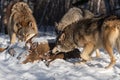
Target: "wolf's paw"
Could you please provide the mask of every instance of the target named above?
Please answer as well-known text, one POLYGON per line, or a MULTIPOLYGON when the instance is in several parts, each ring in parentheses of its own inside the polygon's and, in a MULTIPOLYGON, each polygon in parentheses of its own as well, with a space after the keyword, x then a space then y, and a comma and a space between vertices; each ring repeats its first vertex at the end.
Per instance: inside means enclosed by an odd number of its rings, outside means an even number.
POLYGON ((116 59, 112 59, 111 63, 107 66, 106 65, 105 69, 109 69, 113 68, 113 67, 115 64, 116 63, 116 59))
POLYGON ((74 65, 79 65, 87 63, 85 62, 87 61, 83 60, 79 62, 75 62, 74 65))
POLYGON ((74 65, 86 64, 84 62, 75 62, 74 65))
POLYGON ((112 69, 114 67, 112 66, 106 66, 105 69, 112 69))
POLYGON ((113 68, 113 64, 109 64, 109 65, 105 67, 105 69, 109 69, 113 68))
POLYGON ((93 60, 87 55, 81 54, 80 57, 84 60, 88 61, 93 60))

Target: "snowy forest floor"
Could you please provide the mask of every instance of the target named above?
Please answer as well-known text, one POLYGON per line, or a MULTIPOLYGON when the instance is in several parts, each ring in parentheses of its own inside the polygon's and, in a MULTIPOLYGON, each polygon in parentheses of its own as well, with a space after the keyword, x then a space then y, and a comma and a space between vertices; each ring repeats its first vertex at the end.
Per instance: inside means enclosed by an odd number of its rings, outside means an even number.
MULTIPOLYGON (((108 53, 107 55, 103 50, 101 50, 101 54, 100 58, 96 58, 91 61, 90 61, 85 64, 75 65, 71 62, 73 62, 79 59, 71 59, 65 60, 61 59, 57 59, 52 62, 51 63, 49 67, 46 66, 43 61, 35 62, 33 63, 21 64, 21 61, 17 60, 16 57, 12 57, 8 54, 5 52, 0 53, 0 80, 120 80, 120 54, 115 50, 114 49, 115 54, 114 54, 117 60, 115 66, 111 69, 105 69, 104 67, 109 64, 110 60, 109 59, 108 53)), ((8 46, 9 42, 9 38, 8 35, 1 34, 0 37, 0 47, 4 47, 8 46)), ((54 35, 49 35, 47 36, 41 36, 41 37, 37 39, 42 42, 43 40, 43 42, 49 39, 50 40, 56 39, 54 35)), ((15 47, 18 52, 18 53, 25 50, 23 48, 23 43, 17 43, 17 45, 15 47)), ((93 58, 94 56, 95 52, 94 54, 93 52, 93 58)))

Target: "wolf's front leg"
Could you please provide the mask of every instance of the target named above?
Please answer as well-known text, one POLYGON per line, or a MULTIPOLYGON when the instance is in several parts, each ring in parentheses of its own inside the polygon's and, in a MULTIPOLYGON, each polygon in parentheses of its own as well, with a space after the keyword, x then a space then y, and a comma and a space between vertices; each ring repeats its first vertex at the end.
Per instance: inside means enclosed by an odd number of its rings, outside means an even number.
POLYGON ((91 58, 90 56, 94 49, 94 45, 91 43, 87 43, 89 44, 86 44, 84 48, 82 53, 80 54, 80 58, 82 58, 82 61, 80 62, 76 62, 75 65, 79 64, 83 64, 92 59, 91 58))
POLYGON ((100 57, 100 53, 99 49, 96 49, 96 57, 99 58, 100 57))
POLYGON ((90 43, 87 43, 85 46, 83 51, 80 55, 80 57, 84 60, 88 61, 92 59, 91 58, 90 56, 94 49, 94 44, 90 43))
POLYGON ((17 34, 13 33, 11 34, 10 35, 10 44, 12 44, 16 42, 16 35, 17 34))

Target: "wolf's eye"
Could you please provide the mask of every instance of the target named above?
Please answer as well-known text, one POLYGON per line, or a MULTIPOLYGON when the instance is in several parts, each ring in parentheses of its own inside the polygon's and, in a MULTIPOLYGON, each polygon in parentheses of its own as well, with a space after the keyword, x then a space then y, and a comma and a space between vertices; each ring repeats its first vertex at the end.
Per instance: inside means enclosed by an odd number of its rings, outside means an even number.
POLYGON ((21 27, 20 23, 16 23, 16 25, 18 28, 19 30, 22 26, 21 27))
POLYGON ((16 23, 16 26, 19 26, 19 23, 16 23))
POLYGON ((29 35, 30 34, 25 35, 28 37, 29 35))
POLYGON ((57 42, 57 45, 60 45, 61 43, 61 41, 59 39, 57 42))

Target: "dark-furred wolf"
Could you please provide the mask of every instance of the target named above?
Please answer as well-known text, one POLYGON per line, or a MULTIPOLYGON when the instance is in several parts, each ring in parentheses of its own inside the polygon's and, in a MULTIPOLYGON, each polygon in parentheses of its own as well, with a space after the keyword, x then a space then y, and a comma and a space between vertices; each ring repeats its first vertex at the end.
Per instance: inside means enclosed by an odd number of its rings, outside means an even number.
POLYGON ((116 60, 114 56, 113 49, 113 48, 117 48, 120 53, 120 20, 115 16, 108 16, 110 17, 106 17, 99 19, 85 19, 72 24, 67 26, 62 32, 58 38, 57 39, 56 45, 53 49, 52 52, 53 54, 57 54, 59 52, 66 52, 76 49, 74 48, 78 48, 82 47, 83 49, 82 54, 81 52, 80 56, 82 59, 82 61, 86 61, 84 62, 91 60, 91 54, 92 54, 94 50, 98 49, 103 48, 106 50, 110 57, 110 64, 105 68, 110 68, 114 66, 116 62, 116 60))

